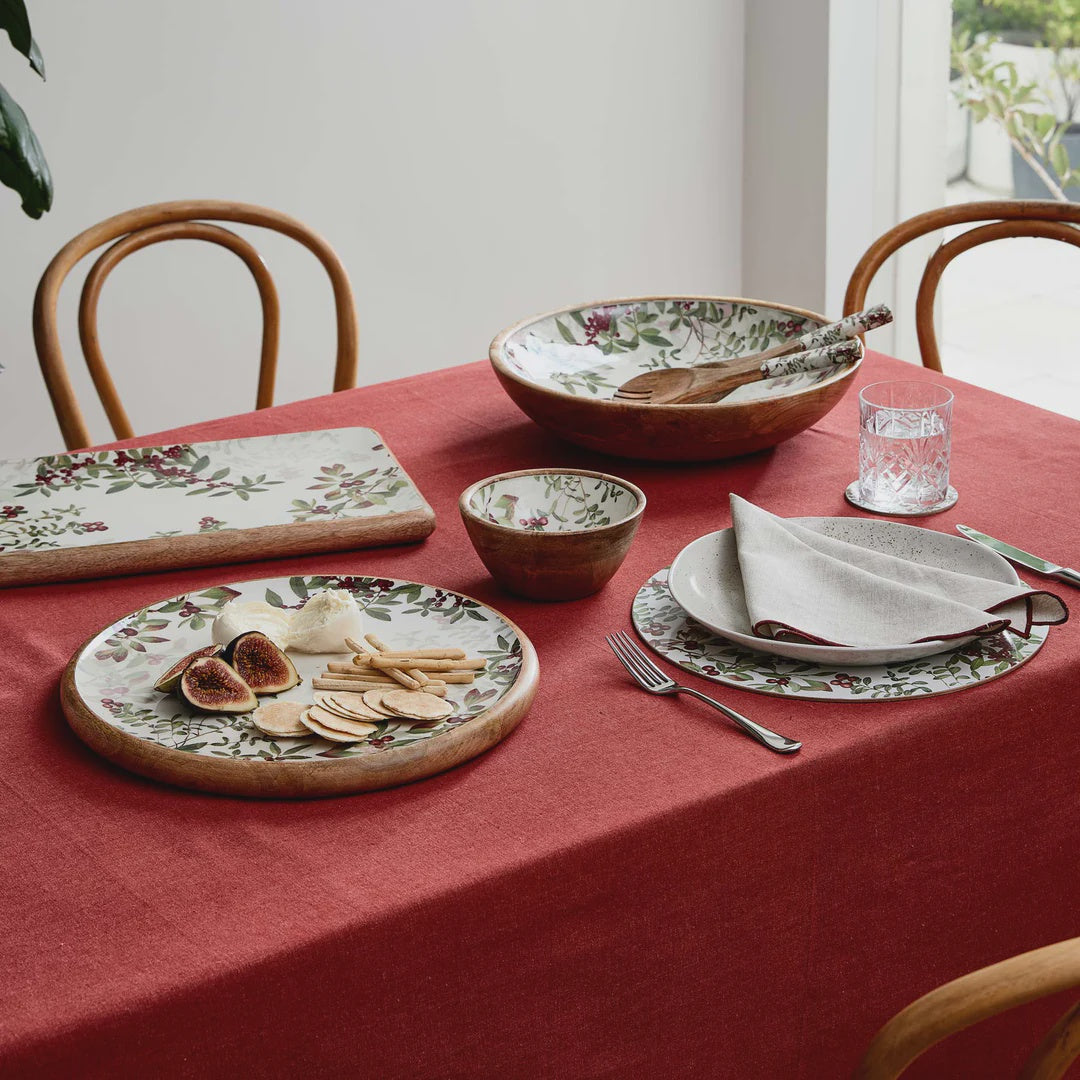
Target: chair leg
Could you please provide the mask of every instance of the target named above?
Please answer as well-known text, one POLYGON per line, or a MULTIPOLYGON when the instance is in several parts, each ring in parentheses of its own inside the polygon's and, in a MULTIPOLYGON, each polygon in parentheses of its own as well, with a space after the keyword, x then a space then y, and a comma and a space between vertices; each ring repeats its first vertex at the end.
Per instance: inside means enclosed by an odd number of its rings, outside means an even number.
POLYGON ((1080 1002, 1076 1002, 1059 1020, 1047 1034, 1025 1063, 1018 1080, 1060 1080, 1071 1064, 1080 1054, 1080 1002))

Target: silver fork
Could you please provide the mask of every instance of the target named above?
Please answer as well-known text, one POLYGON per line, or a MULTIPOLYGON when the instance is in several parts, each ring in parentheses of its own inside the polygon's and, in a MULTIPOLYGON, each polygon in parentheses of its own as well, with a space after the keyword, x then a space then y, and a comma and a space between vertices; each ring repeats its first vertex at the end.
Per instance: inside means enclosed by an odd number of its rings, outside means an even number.
POLYGON ((638 684, 649 693, 660 695, 687 693, 713 706, 733 721, 749 736, 777 753, 793 753, 799 750, 802 744, 778 734, 752 721, 733 710, 692 688, 677 684, 660 670, 641 650, 625 632, 621 631, 605 637, 607 642, 616 656, 638 684))

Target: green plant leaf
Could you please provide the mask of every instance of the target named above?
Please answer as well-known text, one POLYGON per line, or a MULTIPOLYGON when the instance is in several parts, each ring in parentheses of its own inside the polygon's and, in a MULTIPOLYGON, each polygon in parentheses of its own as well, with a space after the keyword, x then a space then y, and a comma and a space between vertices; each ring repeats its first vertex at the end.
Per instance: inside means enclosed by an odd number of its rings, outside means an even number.
POLYGON ((1049 113, 1041 113, 1035 119, 1035 128, 1039 138, 1045 142, 1049 138, 1055 127, 1055 121, 1053 115, 1049 113))
POLYGON ((32 36, 28 14, 23 0, 0 0, 0 29, 6 30, 13 47, 27 58, 32 68, 41 78, 45 78, 44 62, 40 51, 32 36))
POLYGON ((24 213, 33 218, 38 218, 51 207, 53 195, 51 175, 41 147, 22 109, 0 84, 0 183, 13 189, 21 196, 24 213))
POLYGON ((1063 144, 1059 141, 1051 147, 1050 154, 1050 162, 1057 175, 1062 178, 1068 174, 1070 167, 1068 155, 1063 144))

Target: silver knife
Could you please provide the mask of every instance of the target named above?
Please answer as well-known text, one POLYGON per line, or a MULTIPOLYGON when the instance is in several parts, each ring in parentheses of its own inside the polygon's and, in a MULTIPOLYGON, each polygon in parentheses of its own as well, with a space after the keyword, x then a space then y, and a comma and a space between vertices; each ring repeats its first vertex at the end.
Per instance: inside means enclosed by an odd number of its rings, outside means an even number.
POLYGON ((958 524, 956 529, 969 539, 982 544, 1013 562, 1042 574, 1056 578, 1076 586, 1080 586, 1080 573, 1075 570, 1052 563, 980 532, 966 525, 958 524))

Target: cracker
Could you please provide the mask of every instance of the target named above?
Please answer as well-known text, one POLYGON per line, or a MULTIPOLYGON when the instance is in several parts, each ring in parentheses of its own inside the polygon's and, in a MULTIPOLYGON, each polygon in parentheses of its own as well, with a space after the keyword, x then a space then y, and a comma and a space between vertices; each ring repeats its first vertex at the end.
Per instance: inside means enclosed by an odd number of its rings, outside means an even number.
POLYGON ((391 690, 380 692, 380 704, 399 717, 403 717, 424 720, 435 720, 446 719, 454 714, 453 706, 437 697, 423 692, 391 690))
POLYGON ((386 691, 381 689, 367 690, 362 695, 366 706, 379 714, 382 718, 398 718, 398 715, 388 708, 382 705, 381 698, 384 693, 398 691, 386 691))
POLYGON ((313 733, 333 742, 348 743, 354 743, 360 740, 361 736, 343 733, 326 727, 310 716, 311 708, 318 708, 313 706, 304 712, 301 719, 305 727, 313 733))
POLYGON ((362 694, 358 693, 316 693, 315 698, 315 704, 350 719, 369 721, 377 721, 385 718, 364 704, 362 694))
POLYGON ((252 723, 262 733, 270 737, 292 737, 308 735, 308 730, 301 722, 300 717, 307 708, 306 703, 290 701, 275 701, 260 706, 252 713, 252 723))
POLYGON ((312 706, 307 713, 307 722, 313 721, 329 730, 362 738, 374 733, 377 729, 374 724, 341 716, 319 706, 312 706))

